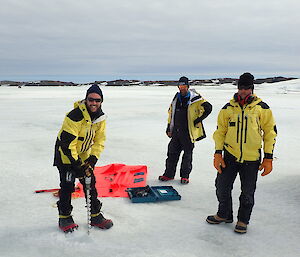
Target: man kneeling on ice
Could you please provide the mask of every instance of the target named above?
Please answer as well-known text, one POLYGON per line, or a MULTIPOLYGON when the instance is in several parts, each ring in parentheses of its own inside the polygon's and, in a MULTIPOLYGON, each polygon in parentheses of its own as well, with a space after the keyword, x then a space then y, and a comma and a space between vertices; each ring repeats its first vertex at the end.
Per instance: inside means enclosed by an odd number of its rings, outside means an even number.
POLYGON ((80 183, 83 185, 85 194, 87 198, 87 186, 85 182, 85 178, 90 178, 90 199, 86 202, 90 202, 90 208, 91 214, 90 225, 104 229, 108 229, 114 225, 112 221, 104 218, 100 211, 102 204, 97 198, 97 191, 95 187, 96 182, 93 170, 100 155, 104 148, 106 121, 105 122, 106 115, 102 112, 101 105, 103 101, 103 95, 101 90, 98 85, 94 84, 87 91, 85 99, 74 103, 74 109, 67 114, 58 135, 55 146, 54 166, 58 167, 60 178, 60 188, 59 200, 57 203, 59 215, 59 228, 65 232, 71 232, 79 227, 74 221, 71 214, 73 208, 71 204, 71 195, 74 191, 75 183, 75 178, 79 178, 80 183))

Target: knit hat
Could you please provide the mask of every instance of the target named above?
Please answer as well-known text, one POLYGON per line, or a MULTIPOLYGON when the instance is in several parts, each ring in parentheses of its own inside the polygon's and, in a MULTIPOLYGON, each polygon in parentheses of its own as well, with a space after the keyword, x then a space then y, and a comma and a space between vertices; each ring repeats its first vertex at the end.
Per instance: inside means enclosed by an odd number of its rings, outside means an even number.
POLYGON ((254 77, 251 73, 247 72, 247 73, 242 74, 239 79, 238 82, 238 89, 252 89, 253 91, 254 87, 254 77))
POLYGON ((98 85, 97 84, 94 84, 87 90, 86 97, 87 100, 87 96, 92 93, 96 93, 101 96, 102 101, 103 103, 103 96, 102 91, 98 85))
POLYGON ((179 79, 179 84, 184 84, 188 86, 189 86, 189 79, 186 77, 184 76, 179 79))

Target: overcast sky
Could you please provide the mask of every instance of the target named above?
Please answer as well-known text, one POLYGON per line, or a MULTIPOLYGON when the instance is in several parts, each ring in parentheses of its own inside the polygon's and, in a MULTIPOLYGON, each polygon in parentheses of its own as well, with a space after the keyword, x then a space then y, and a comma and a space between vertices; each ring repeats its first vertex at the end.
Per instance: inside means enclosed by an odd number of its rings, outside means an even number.
POLYGON ((291 76, 300 77, 299 61, 300 53, 300 0, 148 0, 0 0, 0 80, 10 79, 19 80, 53 79, 78 82, 85 82, 97 80, 128 79, 178 79, 182 74, 192 78, 236 77, 246 71, 252 72, 256 77, 275 76, 291 76))

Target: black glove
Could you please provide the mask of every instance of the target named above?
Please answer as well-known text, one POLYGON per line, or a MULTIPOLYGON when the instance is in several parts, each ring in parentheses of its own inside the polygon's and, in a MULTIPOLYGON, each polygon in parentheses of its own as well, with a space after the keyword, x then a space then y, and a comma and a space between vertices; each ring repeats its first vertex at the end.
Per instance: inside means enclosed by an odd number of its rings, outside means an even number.
POLYGON ((90 166, 94 169, 95 165, 96 164, 98 160, 96 156, 92 155, 90 156, 85 160, 85 164, 89 165, 90 166))
POLYGON ((86 166, 85 168, 83 164, 82 166, 81 159, 78 159, 78 160, 72 163, 72 168, 74 172, 75 177, 80 178, 84 177, 85 175, 86 166))
POLYGON ((200 117, 197 117, 199 118, 195 119, 193 123, 194 123, 194 125, 195 127, 198 123, 203 121, 204 120, 200 117))

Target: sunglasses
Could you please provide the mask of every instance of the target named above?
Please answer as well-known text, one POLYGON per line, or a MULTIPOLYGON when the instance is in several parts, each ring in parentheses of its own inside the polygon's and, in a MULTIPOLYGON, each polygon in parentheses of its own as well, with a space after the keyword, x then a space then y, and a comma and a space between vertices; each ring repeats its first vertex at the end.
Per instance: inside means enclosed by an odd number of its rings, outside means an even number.
POLYGON ((237 89, 244 89, 245 90, 252 89, 252 85, 246 85, 248 86, 242 85, 237 87, 239 88, 237 89))
POLYGON ((98 103, 102 101, 102 99, 100 98, 93 98, 89 97, 86 99, 90 102, 93 102, 94 101, 98 103))

